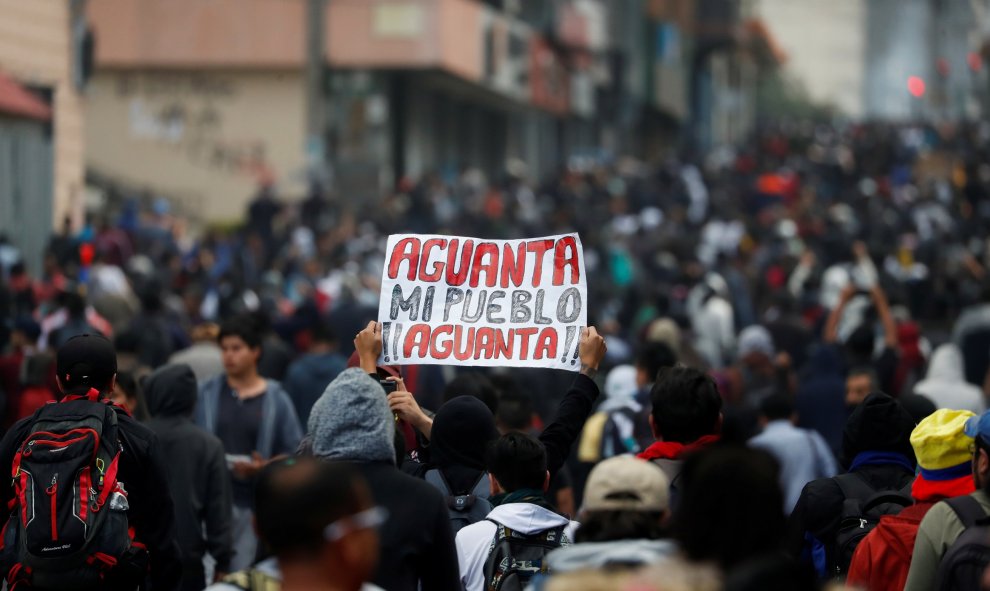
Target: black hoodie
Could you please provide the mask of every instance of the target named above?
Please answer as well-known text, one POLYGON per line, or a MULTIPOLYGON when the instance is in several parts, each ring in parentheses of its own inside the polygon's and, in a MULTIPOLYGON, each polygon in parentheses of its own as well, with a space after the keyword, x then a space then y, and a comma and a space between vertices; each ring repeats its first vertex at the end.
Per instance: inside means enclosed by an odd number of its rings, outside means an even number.
MULTIPOLYGON (((431 464, 404 463, 402 467, 404 471, 421 478, 433 467, 441 468, 455 493, 468 492, 485 469, 485 452, 489 443, 499 437, 492 412, 479 400, 468 396, 459 396, 442 405, 434 418, 429 451, 431 464)), ((552 480, 565 464, 574 442, 579 435, 599 393, 598 387, 593 380, 580 373, 558 406, 556 418, 544 430, 539 439, 546 449, 548 470, 552 480)))
MULTIPOLYGON (((898 401, 882 393, 871 393, 850 415, 843 432, 842 459, 843 465, 864 481, 876 492, 899 491, 914 480, 915 455, 909 438, 916 423, 898 401), (904 457, 903 462, 879 461, 853 466, 853 460, 863 452, 898 454, 904 457)), ((827 562, 830 572, 838 560, 836 541, 843 517, 846 498, 835 477, 815 480, 805 486, 790 517, 788 546, 795 557, 801 556, 808 545, 808 533, 825 546, 827 562)), ((869 499, 858 499, 862 504, 869 499)))
POLYGON ((218 438, 195 425, 191 417, 197 400, 197 382, 191 368, 184 364, 164 366, 149 376, 144 385, 144 392, 151 418, 146 425, 157 434, 167 463, 168 480, 175 506, 177 536, 184 568, 184 589, 203 588, 202 559, 207 550, 217 562, 217 571, 227 572, 232 554, 231 523, 231 492, 222 443, 218 438))

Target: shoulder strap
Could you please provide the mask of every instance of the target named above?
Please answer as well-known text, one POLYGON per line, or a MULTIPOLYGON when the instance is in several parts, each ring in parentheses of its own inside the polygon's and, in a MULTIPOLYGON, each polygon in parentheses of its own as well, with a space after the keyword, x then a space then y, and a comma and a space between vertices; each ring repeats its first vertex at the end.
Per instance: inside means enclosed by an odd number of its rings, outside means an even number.
POLYGON ((445 478, 439 469, 431 469, 426 472, 424 476, 424 480, 439 490, 446 496, 450 496, 452 492, 445 478))
POLYGON ((227 575, 222 581, 225 584, 230 585, 244 591, 251 591, 252 587, 251 571, 238 571, 227 575))
POLYGON ((854 499, 864 502, 875 494, 875 489, 861 477, 855 473, 849 473, 837 476, 833 479, 841 490, 845 499, 849 500, 854 499))
POLYGON ((979 521, 987 517, 987 513, 976 499, 969 495, 951 498, 946 501, 949 506, 955 513, 965 527, 968 528, 973 526, 979 521))
POLYGON ((488 474, 487 472, 483 472, 473 487, 471 494, 480 499, 489 499, 490 493, 491 492, 489 484, 488 474))

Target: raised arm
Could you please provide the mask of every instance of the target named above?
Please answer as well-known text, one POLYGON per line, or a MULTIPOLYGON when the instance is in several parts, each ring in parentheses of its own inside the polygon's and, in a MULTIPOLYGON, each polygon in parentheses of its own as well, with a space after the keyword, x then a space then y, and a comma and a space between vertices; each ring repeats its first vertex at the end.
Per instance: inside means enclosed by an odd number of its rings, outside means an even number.
POLYGON ((898 347, 897 328, 896 322, 890 310, 890 307, 884 291, 877 284, 871 290, 871 297, 883 327, 885 344, 887 347, 896 349, 898 347))
POLYGON ((566 461, 574 442, 580 434, 585 422, 590 415, 600 390, 594 380, 607 349, 604 338, 599 335, 595 327, 590 327, 582 331, 579 354, 581 362, 580 373, 560 403, 555 420, 546 427, 539 438, 547 452, 548 471, 553 478, 566 461))
POLYGON ((826 344, 835 344, 838 340, 838 327, 846 307, 848 303, 855 293, 856 289, 854 285, 850 283, 843 290, 840 295, 840 298, 835 308, 831 311, 826 323, 824 331, 823 339, 826 344))
POLYGON ((369 374, 376 374, 378 358, 382 351, 382 338, 381 325, 374 321, 370 321, 366 327, 355 336, 354 345, 359 357, 361 369, 369 374))

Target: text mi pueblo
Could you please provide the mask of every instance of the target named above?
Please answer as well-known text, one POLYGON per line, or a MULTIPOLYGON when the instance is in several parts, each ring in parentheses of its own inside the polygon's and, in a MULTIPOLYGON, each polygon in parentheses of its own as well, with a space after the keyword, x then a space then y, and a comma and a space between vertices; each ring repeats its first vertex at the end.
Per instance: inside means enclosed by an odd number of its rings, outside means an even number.
POLYGON ((509 243, 453 238, 402 238, 390 252, 386 272, 387 279, 399 281, 392 287, 388 320, 382 326, 385 361, 412 356, 442 360, 552 359, 559 355, 562 363, 577 363, 579 321, 582 309, 580 247, 571 235, 555 239, 542 239, 509 243))

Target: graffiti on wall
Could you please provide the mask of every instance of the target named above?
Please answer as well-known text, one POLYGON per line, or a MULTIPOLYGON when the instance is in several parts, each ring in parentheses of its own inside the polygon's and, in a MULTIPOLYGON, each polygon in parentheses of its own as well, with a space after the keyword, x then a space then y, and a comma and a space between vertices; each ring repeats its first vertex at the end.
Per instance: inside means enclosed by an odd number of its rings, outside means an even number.
POLYGON ((132 136, 141 140, 152 141, 175 149, 193 166, 227 174, 256 176, 266 168, 267 154, 266 143, 260 138, 240 135, 241 130, 232 130, 225 126, 225 116, 228 109, 239 96, 236 80, 221 75, 198 73, 156 73, 155 75, 121 74, 116 81, 116 92, 119 99, 127 103, 129 128, 132 136))

